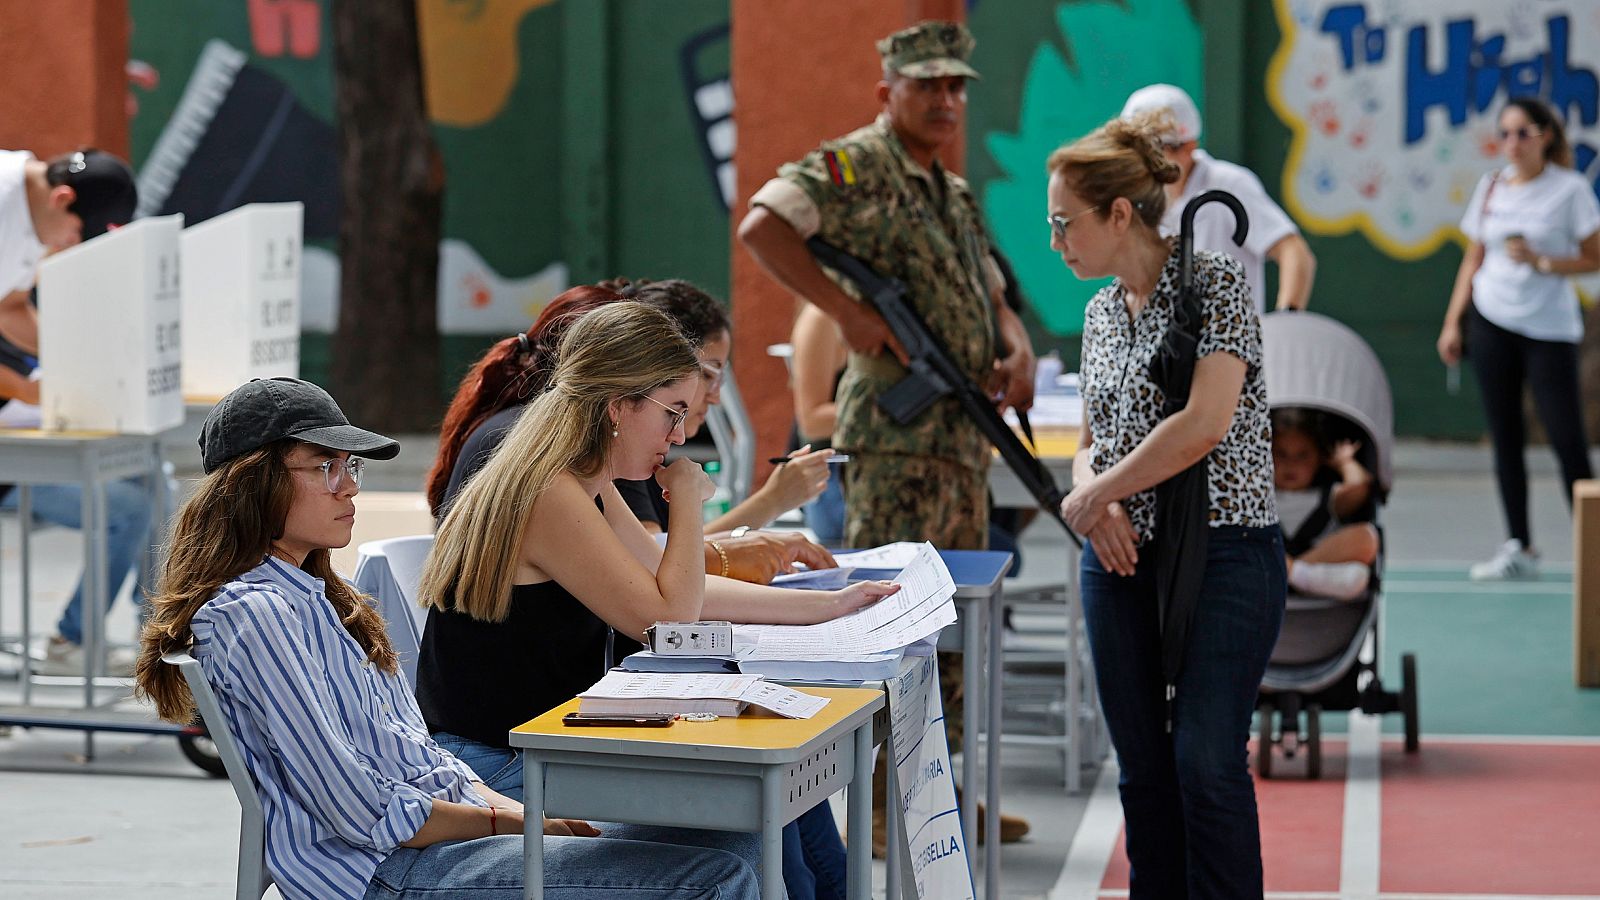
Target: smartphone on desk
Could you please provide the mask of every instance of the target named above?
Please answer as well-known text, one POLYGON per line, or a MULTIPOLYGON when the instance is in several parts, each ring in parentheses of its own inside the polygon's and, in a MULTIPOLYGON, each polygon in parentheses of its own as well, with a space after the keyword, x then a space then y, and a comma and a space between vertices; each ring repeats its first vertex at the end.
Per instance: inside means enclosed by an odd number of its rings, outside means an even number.
POLYGON ((565 715, 562 720, 564 725, 575 727, 663 727, 670 726, 676 717, 670 714, 627 715, 603 714, 587 714, 574 712, 565 715))

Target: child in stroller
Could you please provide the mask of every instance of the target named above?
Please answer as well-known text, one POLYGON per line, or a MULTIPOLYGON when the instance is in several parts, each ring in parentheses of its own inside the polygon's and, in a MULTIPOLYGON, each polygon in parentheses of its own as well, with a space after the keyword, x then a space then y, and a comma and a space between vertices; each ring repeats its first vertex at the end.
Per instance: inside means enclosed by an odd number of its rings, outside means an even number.
POLYGON ((1380 535, 1369 520, 1373 498, 1373 476, 1357 458, 1362 446, 1356 440, 1334 440, 1324 413, 1294 406, 1272 411, 1274 476, 1277 503, 1287 556, 1289 587, 1298 593, 1344 600, 1361 599, 1367 590, 1380 548, 1380 535))

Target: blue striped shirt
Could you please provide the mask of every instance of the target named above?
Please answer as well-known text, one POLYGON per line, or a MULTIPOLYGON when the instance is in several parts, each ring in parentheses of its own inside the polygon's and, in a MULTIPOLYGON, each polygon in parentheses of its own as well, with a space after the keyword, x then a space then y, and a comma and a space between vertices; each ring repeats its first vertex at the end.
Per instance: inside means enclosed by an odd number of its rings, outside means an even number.
POLYGON ((404 676, 386 674, 370 664, 325 597, 323 581, 285 562, 271 557, 222 587, 193 617, 194 654, 219 700, 221 710, 255 780, 266 819, 266 862, 270 873, 287 899, 362 898, 379 863, 418 831, 431 812, 434 798, 485 806, 468 782, 478 779, 466 765, 432 742, 404 676))

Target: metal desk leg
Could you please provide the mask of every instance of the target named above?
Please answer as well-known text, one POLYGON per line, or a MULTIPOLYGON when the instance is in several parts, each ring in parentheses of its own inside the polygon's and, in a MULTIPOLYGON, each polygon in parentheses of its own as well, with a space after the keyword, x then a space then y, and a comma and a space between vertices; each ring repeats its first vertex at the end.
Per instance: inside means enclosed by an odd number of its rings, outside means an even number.
POLYGON ((1001 779, 1000 758, 1003 704, 1003 588, 997 587, 992 603, 986 612, 988 644, 985 659, 989 681, 987 695, 988 727, 985 751, 986 794, 988 805, 985 827, 984 877, 985 889, 984 897, 996 900, 1000 897, 1000 847, 1001 779))
POLYGON ((787 893, 782 872, 782 823, 780 813, 782 806, 782 793, 781 774, 773 767, 767 767, 762 771, 762 775, 761 890, 762 900, 787 900, 787 893))
POLYGON ((900 803, 901 795, 893 749, 893 735, 885 742, 886 774, 886 897, 890 900, 902 900, 902 857, 901 846, 904 841, 900 834, 903 823, 903 813, 900 803))
POLYGON ((543 900, 543 820, 544 768, 542 763, 535 760, 528 751, 523 751, 523 771, 525 822, 524 827, 524 900, 543 900))
POLYGON ((1069 550, 1065 583, 1069 586, 1066 601, 1066 653, 1065 676, 1066 697, 1064 706, 1066 755, 1066 788, 1069 793, 1076 794, 1082 790, 1081 772, 1084 730, 1080 706, 1082 675, 1080 668, 1081 647, 1079 643, 1081 608, 1075 587, 1078 554, 1069 550))
POLYGON ((980 698, 986 695, 981 688, 981 658, 984 642, 981 629, 986 613, 982 603, 969 603, 963 629, 963 714, 962 781, 963 801, 961 805, 962 835, 971 860, 971 849, 976 845, 977 785, 977 762, 979 754, 974 749, 979 723, 978 715, 980 698))
POLYGON ((22 663, 21 703, 28 706, 32 703, 32 680, 34 665, 32 656, 31 577, 31 547, 32 525, 31 489, 28 484, 18 484, 15 488, 18 492, 21 553, 21 580, 22 640, 23 644, 22 663))
MULTIPOLYGON (((85 710, 92 709, 96 704, 96 680, 101 671, 106 582, 100 561, 104 558, 105 536, 104 493, 103 484, 95 478, 82 493, 82 536, 84 543, 84 568, 81 578, 81 598, 80 617, 83 624, 82 647, 85 659, 84 670, 85 710)), ((94 730, 86 729, 84 733, 85 760, 92 761, 94 757, 94 730)))
POLYGON ((871 856, 872 757, 873 753, 871 721, 855 729, 854 738, 855 764, 847 795, 847 832, 851 837, 847 846, 847 897, 851 900, 871 900, 872 875, 871 856))

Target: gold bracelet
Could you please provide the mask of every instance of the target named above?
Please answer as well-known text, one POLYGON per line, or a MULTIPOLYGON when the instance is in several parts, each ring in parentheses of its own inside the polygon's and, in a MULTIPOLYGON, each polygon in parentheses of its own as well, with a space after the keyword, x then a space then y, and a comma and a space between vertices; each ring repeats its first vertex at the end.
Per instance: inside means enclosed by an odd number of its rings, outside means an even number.
POLYGON ((725 578, 729 576, 730 568, 729 558, 726 552, 719 542, 713 540, 707 542, 718 555, 721 563, 721 569, 720 576, 725 578))

